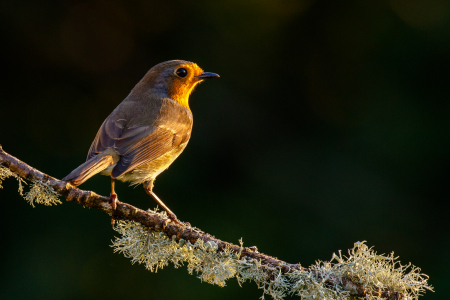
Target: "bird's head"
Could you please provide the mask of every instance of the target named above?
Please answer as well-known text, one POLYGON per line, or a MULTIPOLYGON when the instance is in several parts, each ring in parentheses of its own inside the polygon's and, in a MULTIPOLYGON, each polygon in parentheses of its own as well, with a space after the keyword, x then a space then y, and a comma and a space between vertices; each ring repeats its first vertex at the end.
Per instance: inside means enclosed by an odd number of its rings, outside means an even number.
POLYGON ((205 72, 196 64, 192 62, 180 60, 173 60, 160 63, 149 70, 140 83, 142 83, 150 89, 152 93, 157 93, 171 98, 189 109, 188 98, 194 89, 196 85, 206 79, 219 77, 219 75, 214 73, 205 72))

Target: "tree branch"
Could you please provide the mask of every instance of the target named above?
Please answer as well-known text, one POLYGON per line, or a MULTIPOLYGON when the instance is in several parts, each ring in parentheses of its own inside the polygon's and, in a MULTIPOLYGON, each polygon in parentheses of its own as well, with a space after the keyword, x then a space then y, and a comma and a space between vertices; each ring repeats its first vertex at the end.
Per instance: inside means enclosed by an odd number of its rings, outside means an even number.
MULTIPOLYGON (((398 291, 391 287, 368 289, 366 285, 359 282, 354 282, 351 276, 337 276, 330 273, 325 279, 322 273, 313 268, 304 268, 297 264, 290 264, 273 257, 258 252, 255 247, 243 247, 217 239, 213 236, 189 225, 181 225, 170 222, 160 214, 142 210, 124 202, 117 202, 117 209, 113 211, 109 198, 97 194, 91 191, 85 191, 41 172, 5 152, 0 145, 0 164, 21 177, 29 181, 44 183, 66 199, 84 206, 102 210, 116 219, 136 222, 153 231, 162 232, 176 242, 189 241, 191 245, 198 244, 200 239, 204 243, 212 242, 216 244, 218 252, 228 251, 235 254, 239 260, 254 261, 259 262, 261 268, 265 268, 266 272, 270 272, 269 276, 272 280, 276 275, 274 270, 278 270, 282 274, 292 274, 296 272, 308 272, 321 278, 324 286, 331 290, 344 291, 349 295, 370 299, 411 299, 407 291, 398 291)), ((426 278, 420 293, 425 289, 431 289, 426 283, 426 278)), ((420 294, 416 291, 411 295, 415 298, 420 294)), ((0 184, 2 179, 0 175, 0 184)))

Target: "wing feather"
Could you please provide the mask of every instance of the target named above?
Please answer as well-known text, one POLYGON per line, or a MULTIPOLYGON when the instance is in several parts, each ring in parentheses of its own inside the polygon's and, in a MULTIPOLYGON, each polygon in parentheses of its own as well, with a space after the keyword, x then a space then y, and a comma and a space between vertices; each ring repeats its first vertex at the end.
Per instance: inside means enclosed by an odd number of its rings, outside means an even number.
POLYGON ((128 118, 111 114, 104 122, 100 128, 92 144, 88 155, 88 159, 102 152, 111 147, 120 155, 120 159, 112 171, 111 176, 115 178, 151 161, 168 152, 175 148, 181 143, 189 140, 192 124, 192 115, 189 110, 170 99, 164 99, 167 101, 162 103, 158 117, 154 120, 136 121, 132 118, 128 118))

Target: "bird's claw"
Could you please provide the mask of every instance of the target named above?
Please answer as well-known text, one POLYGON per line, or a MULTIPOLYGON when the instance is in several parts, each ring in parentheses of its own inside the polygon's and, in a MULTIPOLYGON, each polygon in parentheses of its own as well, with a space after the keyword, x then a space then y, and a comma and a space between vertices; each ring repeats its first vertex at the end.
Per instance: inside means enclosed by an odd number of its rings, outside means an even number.
POLYGON ((167 225, 173 220, 169 219, 165 219, 163 222, 163 231, 167 226, 167 225))
POLYGON ((110 194, 111 205, 113 210, 116 210, 118 198, 117 194, 113 193, 115 194, 110 194))
POLYGON ((172 213, 170 213, 169 212, 168 217, 170 220, 171 221, 178 225, 182 225, 183 226, 187 225, 186 223, 182 222, 181 221, 177 219, 176 215, 172 213))
POLYGON ((111 224, 114 228, 115 223, 114 214, 116 210, 117 206, 118 198, 117 194, 113 193, 109 195, 111 196, 110 197, 111 205, 113 210, 111 220, 111 224))

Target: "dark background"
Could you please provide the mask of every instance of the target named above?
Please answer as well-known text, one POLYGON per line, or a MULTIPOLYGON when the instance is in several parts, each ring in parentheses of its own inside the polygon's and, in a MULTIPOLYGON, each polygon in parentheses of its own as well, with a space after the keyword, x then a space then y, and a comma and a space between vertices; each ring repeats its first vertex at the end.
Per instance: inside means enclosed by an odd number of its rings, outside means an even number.
MULTIPOLYGON (((165 60, 182 59, 197 62, 204 70, 220 74, 222 78, 204 83, 196 89, 190 100, 195 122, 192 138, 185 152, 156 182, 155 191, 180 218, 224 240, 236 243, 242 236, 246 246, 257 245, 260 251, 290 262, 309 266, 317 260, 329 260, 333 252, 350 249, 354 242, 365 240, 380 253, 396 252, 402 263, 412 262, 428 274, 436 292, 427 294, 423 299, 449 299, 449 185, 447 180, 450 164, 449 72, 450 64, 450 3, 444 0, 342 1, 235 0, 221 1, 32 1, 0 1, 1 59, 0 142, 6 151, 46 173, 61 179, 84 161, 91 142, 102 122, 152 66, 165 60)), ((116 233, 111 229, 109 217, 102 212, 67 203, 54 207, 32 207, 18 196, 16 181, 6 180, 1 191, 0 299, 258 299, 262 293, 253 282, 239 288, 234 278, 223 288, 202 283, 183 268, 167 267, 155 274, 113 252, 109 246, 116 233)), ((119 199, 145 209, 156 205, 141 186, 134 188, 118 183, 119 199)), ((80 187, 105 195, 109 195, 109 179, 103 176, 96 176, 80 187)))

